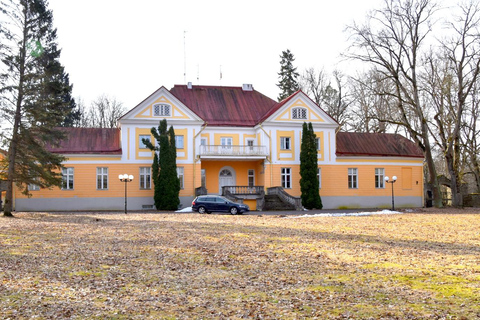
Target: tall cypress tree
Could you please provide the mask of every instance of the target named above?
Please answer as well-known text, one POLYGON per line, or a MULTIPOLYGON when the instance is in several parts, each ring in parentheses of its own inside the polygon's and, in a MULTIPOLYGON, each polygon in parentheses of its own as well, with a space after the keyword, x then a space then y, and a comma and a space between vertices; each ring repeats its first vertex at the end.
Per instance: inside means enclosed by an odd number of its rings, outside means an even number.
POLYGON ((299 85, 297 79, 299 75, 296 71, 296 67, 292 66, 295 59, 292 53, 288 49, 282 52, 280 64, 281 69, 278 74, 280 79, 277 85, 281 90, 278 99, 280 101, 288 97, 294 93, 299 89, 299 85))
POLYGON ((323 206, 319 192, 319 182, 317 174, 318 170, 318 158, 316 144, 316 136, 313 129, 312 122, 308 123, 304 123, 302 129, 302 137, 300 157, 300 173, 301 177, 300 181, 302 205, 308 209, 322 209, 323 206))
POLYGON ((64 136, 57 128, 63 124, 74 107, 68 76, 59 61, 60 51, 57 47, 56 30, 52 26, 53 18, 52 13, 47 7, 46 0, 7 0, 1 2, 0 15, 0 56, 2 65, 0 65, 0 100, 1 116, 12 125, 12 130, 5 132, 2 137, 6 143, 9 152, 4 164, 7 168, 7 189, 4 210, 4 216, 12 216, 13 194, 14 183, 25 194, 29 195, 28 184, 35 184, 43 188, 61 185, 61 174, 59 173, 64 157, 47 151, 47 145, 56 145, 64 136))
POLYGON ((180 183, 177 175, 176 166, 176 155, 175 134, 172 125, 167 131, 167 123, 166 119, 161 120, 157 129, 154 126, 150 131, 159 145, 155 146, 149 141, 144 139, 143 142, 150 150, 155 151, 155 153, 152 165, 152 175, 154 183, 154 201, 155 205, 158 210, 176 210, 180 202, 179 199, 180 183))

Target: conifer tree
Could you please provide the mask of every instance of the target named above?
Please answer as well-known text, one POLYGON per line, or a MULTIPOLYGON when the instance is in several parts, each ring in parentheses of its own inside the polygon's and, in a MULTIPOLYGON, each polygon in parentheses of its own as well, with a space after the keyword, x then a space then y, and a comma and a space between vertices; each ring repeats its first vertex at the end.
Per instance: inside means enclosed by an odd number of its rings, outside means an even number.
POLYGON ((176 155, 175 134, 172 125, 167 131, 167 123, 166 119, 161 120, 157 129, 154 126, 150 131, 159 145, 155 146, 149 141, 144 139, 143 142, 150 150, 155 151, 155 153, 152 165, 152 175, 154 183, 154 202, 157 210, 176 210, 180 202, 179 199, 180 183, 177 175, 176 166, 176 155))
POLYGON ((301 177, 300 181, 302 205, 308 209, 322 209, 323 206, 319 192, 319 182, 317 174, 318 170, 318 158, 316 144, 316 136, 313 129, 312 122, 308 123, 304 123, 302 129, 302 136, 300 158, 300 173, 301 177))
POLYGON ((52 13, 47 7, 46 0, 6 0, 0 2, 0 107, 1 117, 11 125, 11 130, 2 132, 2 138, 8 153, 1 166, 7 169, 7 187, 4 210, 4 216, 12 216, 13 194, 14 183, 25 194, 29 195, 28 184, 34 184, 44 188, 54 186, 60 186, 62 181, 60 172, 61 164, 64 159, 61 155, 50 153, 47 149, 47 145, 55 145, 63 138, 63 134, 57 128, 66 122, 75 105, 71 96, 72 87, 69 83, 68 75, 59 61, 60 51, 57 47, 56 29, 52 26, 53 18, 52 13))
POLYGON ((278 99, 280 101, 288 97, 294 93, 299 89, 299 85, 297 79, 300 73, 296 72, 296 67, 292 66, 295 59, 292 53, 288 49, 282 52, 280 64, 280 71, 278 74, 280 79, 277 85, 281 90, 278 99))

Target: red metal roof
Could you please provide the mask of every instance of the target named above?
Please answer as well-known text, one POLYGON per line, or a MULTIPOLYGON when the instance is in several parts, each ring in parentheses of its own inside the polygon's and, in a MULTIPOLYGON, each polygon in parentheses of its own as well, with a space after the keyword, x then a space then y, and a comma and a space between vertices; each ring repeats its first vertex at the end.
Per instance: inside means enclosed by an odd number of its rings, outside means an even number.
POLYGON ((56 153, 69 154, 122 154, 122 151, 120 141, 120 129, 114 128, 72 128, 58 128, 66 133, 66 138, 60 142, 60 145, 56 147, 50 146, 47 147, 49 151, 56 153))
POLYGON ((277 102, 254 90, 250 91, 245 91, 240 87, 202 86, 194 86, 190 89, 185 85, 175 85, 170 91, 171 93, 209 125, 218 126, 254 126, 259 123, 263 116, 275 106, 277 102))
POLYGON ((423 158, 424 156, 420 147, 413 142, 398 134, 376 133, 338 132, 336 136, 336 152, 337 156, 389 156, 410 157, 423 158))

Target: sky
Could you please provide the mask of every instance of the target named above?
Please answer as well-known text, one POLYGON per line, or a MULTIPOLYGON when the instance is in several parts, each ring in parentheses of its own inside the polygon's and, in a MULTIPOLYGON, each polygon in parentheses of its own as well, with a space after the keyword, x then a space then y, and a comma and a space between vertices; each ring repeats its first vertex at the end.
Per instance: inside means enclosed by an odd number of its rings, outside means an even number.
POLYGON ((354 21, 364 22, 366 13, 380 5, 382 0, 345 0, 329 1, 315 0, 277 1, 257 0, 225 1, 201 0, 138 0, 134 1, 114 0, 49 0, 49 8, 53 11, 54 25, 57 29, 58 43, 62 51, 60 59, 73 84, 73 96, 81 99, 88 105, 99 96, 104 94, 121 102, 128 111, 163 85, 169 90, 176 84, 191 83, 205 85, 240 86, 245 83, 253 84, 254 89, 276 100, 280 92, 277 86, 281 52, 288 49, 294 54, 297 71, 301 73, 307 68, 324 69, 329 72, 337 68, 341 70, 348 69, 348 63, 341 61, 340 55, 348 45, 348 34, 344 31, 346 26, 354 21))

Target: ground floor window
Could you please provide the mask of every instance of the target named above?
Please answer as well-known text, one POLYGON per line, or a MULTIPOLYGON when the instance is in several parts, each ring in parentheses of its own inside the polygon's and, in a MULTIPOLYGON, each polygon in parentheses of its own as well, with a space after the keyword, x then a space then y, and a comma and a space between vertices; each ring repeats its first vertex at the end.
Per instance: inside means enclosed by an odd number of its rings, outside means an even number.
POLYGON ((140 184, 140 189, 151 189, 151 168, 149 167, 140 167, 140 171, 139 175, 140 179, 139 178, 140 184))
POLYGON ((385 184, 384 179, 385 175, 384 168, 375 168, 375 188, 385 188, 385 184))
POLYGON ((38 191, 40 190, 40 186, 34 183, 32 183, 28 185, 28 190, 31 191, 38 191))
POLYGON ((72 190, 74 187, 74 168, 70 168, 62 168, 62 189, 65 190, 72 190))
POLYGON ((281 168, 281 177, 282 187, 285 188, 291 188, 291 179, 292 181, 291 174, 291 168, 281 168))
POLYGON ((177 174, 180 184, 180 189, 184 189, 184 168, 182 167, 177 167, 177 174))
POLYGON ((100 190, 104 190, 108 189, 108 168, 104 167, 101 167, 97 168, 97 189, 100 190))
POLYGON ((353 189, 359 188, 358 187, 358 169, 356 168, 348 168, 348 188, 353 189))
POLYGON ((317 171, 317 176, 319 183, 319 189, 321 189, 321 168, 318 168, 317 171))
POLYGON ((351 189, 357 189, 358 187, 358 169, 356 168, 348 168, 348 188, 351 189))
POLYGON ((201 186, 205 188, 206 188, 206 171, 205 169, 201 169, 201 186))

